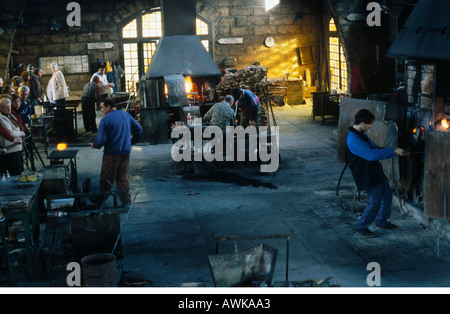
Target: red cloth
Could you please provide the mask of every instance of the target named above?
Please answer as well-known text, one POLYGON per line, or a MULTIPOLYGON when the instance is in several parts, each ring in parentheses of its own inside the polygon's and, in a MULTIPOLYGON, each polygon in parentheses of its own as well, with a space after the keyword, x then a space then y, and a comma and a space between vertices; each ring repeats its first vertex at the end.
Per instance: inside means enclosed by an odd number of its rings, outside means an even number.
POLYGON ((7 129, 3 127, 4 126, 0 124, 0 136, 11 142, 14 142, 14 139, 10 134, 7 129))
POLYGON ((351 95, 352 94, 363 94, 367 92, 363 77, 361 73, 360 68, 359 59, 357 63, 357 64, 354 68, 352 74, 350 90, 351 95))
POLYGON ((19 123, 20 128, 26 135, 30 134, 29 130, 24 124, 21 116, 14 110, 12 110, 11 113, 16 118, 19 123))

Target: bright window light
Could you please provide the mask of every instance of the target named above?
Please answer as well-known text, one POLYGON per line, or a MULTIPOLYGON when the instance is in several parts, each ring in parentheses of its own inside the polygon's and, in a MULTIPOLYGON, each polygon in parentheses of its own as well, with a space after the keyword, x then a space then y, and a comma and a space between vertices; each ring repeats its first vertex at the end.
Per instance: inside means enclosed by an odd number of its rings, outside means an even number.
POLYGON ((280 0, 265 0, 265 10, 268 11, 270 10, 276 6, 280 3, 280 0))

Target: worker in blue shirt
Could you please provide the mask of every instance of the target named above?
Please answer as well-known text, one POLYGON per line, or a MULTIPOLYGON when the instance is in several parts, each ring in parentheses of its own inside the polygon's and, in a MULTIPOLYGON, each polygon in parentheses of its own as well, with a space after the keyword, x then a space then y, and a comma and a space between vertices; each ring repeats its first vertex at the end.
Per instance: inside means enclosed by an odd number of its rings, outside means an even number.
MULTIPOLYGON (((131 203, 129 170, 131 147, 139 141, 142 135, 143 129, 133 117, 129 113, 117 109, 114 100, 107 98, 100 105, 100 109, 106 115, 100 122, 97 134, 94 143, 89 143, 93 149, 99 149, 104 147, 104 151, 102 161, 102 166, 100 178, 100 192, 107 192, 111 190, 112 186, 115 181, 120 194, 121 203, 125 206, 129 206, 131 203)), ((96 202, 105 201, 105 197, 96 199, 96 202)))
POLYGON ((376 118, 368 109, 361 109, 355 116, 355 121, 348 134, 346 151, 348 164, 352 172, 356 184, 359 191, 367 191, 369 198, 369 202, 356 225, 356 233, 366 237, 376 237, 376 235, 368 229, 375 220, 377 228, 382 229, 396 229, 398 226, 388 221, 391 215, 392 195, 392 191, 383 170, 380 160, 389 159, 398 156, 403 156, 408 154, 405 150, 398 148, 394 149, 377 147, 373 141, 365 134, 371 127, 376 118))
POLYGON ((258 97, 254 93, 249 90, 236 88, 233 91, 232 95, 238 103, 238 108, 241 112, 240 120, 240 124, 245 128, 250 125, 256 127, 257 131, 259 131, 259 125, 261 117, 260 108, 260 101, 258 97))

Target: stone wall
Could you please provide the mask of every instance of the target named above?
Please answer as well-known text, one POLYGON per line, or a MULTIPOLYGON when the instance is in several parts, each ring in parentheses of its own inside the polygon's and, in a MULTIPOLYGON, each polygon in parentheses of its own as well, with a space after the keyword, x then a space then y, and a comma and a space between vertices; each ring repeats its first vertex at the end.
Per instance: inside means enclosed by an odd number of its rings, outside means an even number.
MULTIPOLYGON (((96 70, 95 65, 97 60, 112 61, 121 61, 121 28, 138 13, 150 8, 159 6, 159 0, 152 1, 139 0, 126 2, 122 1, 97 2, 93 1, 89 2, 84 0, 79 1, 81 8, 81 27, 69 27, 65 21, 70 11, 66 11, 66 6, 70 1, 41 0, 43 1, 30 1, 25 12, 25 21, 30 24, 29 31, 19 31, 13 47, 19 51, 19 55, 14 56, 14 65, 23 64, 33 64, 36 68, 39 64, 39 57, 61 55, 89 54, 91 66, 91 73, 76 75, 70 74, 66 76, 66 81, 72 91, 78 91, 82 89, 85 83, 89 81, 92 75, 96 70), (115 46, 111 49, 87 50, 87 43, 110 42, 115 46), (62 25, 62 29, 55 31, 50 30, 53 20, 62 25)), ((12 31, 0 37, 0 50, 9 45, 12 31)), ((0 60, 1 72, 3 70, 6 58, 0 60)), ((43 76, 44 87, 48 83, 49 76, 43 76)), ((49 65, 40 64, 41 67, 48 67, 49 65)))
MULTIPOLYGON (((210 23, 212 32, 212 49, 214 59, 221 69, 225 67, 223 61, 229 57, 237 59, 235 67, 239 68, 258 62, 269 68, 268 77, 281 77, 288 73, 290 77, 305 76, 305 70, 309 68, 313 84, 319 71, 322 85, 327 84, 327 27, 331 16, 335 19, 347 58, 349 72, 358 58, 363 58, 364 73, 371 92, 385 91, 387 86, 392 86, 394 62, 383 57, 397 28, 391 24, 395 19, 394 15, 383 15, 382 27, 370 27, 364 22, 349 22, 345 17, 352 13, 368 13, 366 9, 367 1, 357 0, 282 0, 278 6, 266 12, 264 6, 264 0, 198 0, 197 10, 198 15, 210 23), (306 65, 299 65, 297 48, 310 45, 313 49, 314 63, 306 65), (243 38, 243 44, 220 44, 219 40, 229 38, 243 38), (264 46, 264 39, 271 35, 275 40, 275 45, 271 48, 264 46)), ((143 11, 160 6, 159 0, 138 0, 124 1, 114 0, 103 2, 80 0, 76 1, 81 5, 81 27, 69 27, 65 21, 69 13, 65 8, 70 1, 40 0, 29 0, 25 12, 25 22, 30 25, 29 29, 19 31, 14 47, 18 54, 14 54, 14 65, 31 63, 37 65, 39 56, 45 56, 71 54, 89 54, 92 65, 97 59, 121 62, 121 28, 143 11), (111 42, 115 45, 112 49, 98 50, 87 50, 87 43, 111 42), (54 19, 64 27, 58 31, 50 31, 50 27, 54 19)), ((67 80, 72 90, 79 90, 90 77, 86 75, 68 75, 67 80)), ((9 30, 0 37, 0 51, 7 52, 13 31, 9 30)), ((6 53, 0 53, 0 70, 4 69, 6 53)), ((95 72, 96 68, 91 68, 91 73, 95 72)), ((403 3, 411 0, 398 0, 403 3)), ((44 77, 44 82, 49 79, 44 77)))
POLYGON ((282 1, 279 5, 266 13, 263 0, 250 0, 246 1, 234 0, 225 0, 221 1, 205 0, 203 4, 199 4, 199 16, 214 22, 214 55, 216 62, 219 66, 224 67, 223 61, 229 57, 236 58, 238 68, 259 62, 269 68, 268 77, 283 77, 287 73, 292 77, 305 76, 305 70, 309 68, 313 77, 318 68, 321 32, 321 18, 320 14, 322 7, 321 1, 300 1, 290 0, 282 1), (312 45, 315 63, 306 65, 299 65, 297 47, 312 45), (243 44, 221 45, 219 41, 225 38, 243 38, 243 44), (275 39, 275 45, 270 48, 265 46, 264 41, 269 35, 275 39), (299 20, 294 20, 298 12, 302 12, 303 18, 299 20), (201 10, 205 5, 208 9, 201 10))
MULTIPOLYGON (((237 59, 236 69, 258 62, 269 68, 269 77, 279 77, 289 73, 291 77, 304 76, 306 68, 310 69, 313 79, 318 67, 320 44, 321 19, 317 12, 321 12, 321 1, 303 1, 287 0, 268 12, 264 9, 264 0, 249 0, 245 1, 231 0, 198 0, 198 15, 212 24, 214 58, 219 67, 224 67, 223 60, 229 56, 237 59), (297 47, 312 45, 315 63, 301 66, 298 60, 297 47), (217 42, 224 38, 243 38, 243 44, 222 45, 217 42), (269 36, 275 37, 275 47, 269 48, 264 45, 264 39, 269 36), (303 19, 294 22, 295 14, 300 11, 312 14, 304 14, 303 19)), ((94 64, 97 59, 121 62, 121 28, 143 11, 160 6, 159 0, 111 1, 107 3, 90 2, 83 0, 78 1, 81 6, 81 27, 69 27, 66 22, 67 15, 66 6, 70 1, 42 0, 44 1, 30 1, 25 12, 25 19, 30 25, 29 31, 19 31, 14 47, 20 53, 14 56, 14 64, 32 64, 38 67, 39 61, 38 57, 45 56, 83 54, 89 54, 92 74, 96 71, 94 64), (115 45, 112 49, 96 50, 87 50, 87 43, 96 43, 98 42, 111 42, 115 45), (63 26, 62 30, 50 31, 53 19, 63 26)), ((81 90, 83 86, 90 78, 91 74, 66 75, 66 80, 71 90, 81 90)), ((0 37, 0 50, 7 50, 12 32, 7 32, 0 37)), ((0 65, 3 69, 7 58, 1 57, 0 65)), ((43 77, 44 85, 50 77, 43 77)))

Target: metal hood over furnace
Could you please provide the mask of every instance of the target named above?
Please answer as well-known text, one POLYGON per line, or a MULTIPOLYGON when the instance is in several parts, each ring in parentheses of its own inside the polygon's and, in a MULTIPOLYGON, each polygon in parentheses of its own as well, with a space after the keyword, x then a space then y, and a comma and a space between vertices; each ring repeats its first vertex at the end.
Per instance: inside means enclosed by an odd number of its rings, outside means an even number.
POLYGON ((219 69, 211 56, 203 45, 200 38, 195 35, 196 27, 196 0, 162 0, 161 4, 163 16, 163 31, 164 35, 159 42, 155 53, 153 56, 146 75, 146 79, 159 79, 170 75, 181 74, 192 77, 213 77, 222 75, 219 69))
POLYGON ((450 21, 449 17, 450 7, 450 1, 432 0, 420 0, 413 11, 391 46, 387 53, 387 57, 404 59, 413 58, 439 60, 450 60, 450 21))

